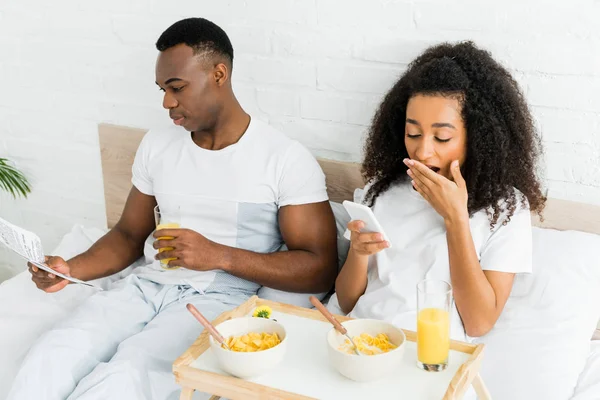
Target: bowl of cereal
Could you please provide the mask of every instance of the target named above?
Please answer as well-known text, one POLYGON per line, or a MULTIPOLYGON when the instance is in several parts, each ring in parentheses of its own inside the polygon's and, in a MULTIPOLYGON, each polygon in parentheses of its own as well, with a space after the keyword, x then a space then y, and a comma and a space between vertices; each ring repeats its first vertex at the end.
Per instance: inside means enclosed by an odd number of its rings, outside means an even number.
POLYGON ((273 369, 282 361, 286 351, 286 331, 282 324, 270 319, 249 317, 241 317, 232 319, 221 323, 216 326, 217 330, 223 337, 230 350, 222 346, 211 335, 209 339, 211 348, 221 369, 234 376, 241 378, 249 378, 261 375, 273 369))
POLYGON ((384 321, 369 319, 357 319, 346 321, 342 323, 356 344, 361 355, 357 355, 354 351, 354 347, 346 336, 333 329, 328 332, 327 336, 328 354, 331 365, 342 375, 352 380, 364 382, 377 380, 396 370, 402 362, 406 338, 403 331, 391 324, 384 321))

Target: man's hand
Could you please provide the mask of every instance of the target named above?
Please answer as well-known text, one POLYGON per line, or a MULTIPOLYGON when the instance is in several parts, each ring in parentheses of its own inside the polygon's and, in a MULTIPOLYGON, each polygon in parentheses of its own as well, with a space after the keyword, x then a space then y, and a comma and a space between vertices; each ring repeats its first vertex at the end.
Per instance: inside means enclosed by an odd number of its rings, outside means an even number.
POLYGON ((226 261, 227 247, 209 240, 201 234, 189 229, 163 229, 155 232, 153 236, 156 238, 163 237, 173 237, 173 239, 156 240, 153 244, 154 249, 166 248, 171 248, 174 250, 167 250, 159 253, 154 257, 158 260, 169 258, 176 258, 168 263, 169 268, 181 267, 193 270, 204 271, 219 269, 225 269, 226 261))
POLYGON ((418 161, 405 159, 404 162, 408 167, 407 173, 413 180, 413 186, 430 204, 446 222, 455 221, 463 221, 469 219, 468 206, 468 194, 465 181, 461 174, 458 161, 454 161, 451 166, 451 170, 453 181, 448 179, 443 176, 436 173, 418 161))
MULTIPOLYGON (((53 293, 62 290, 70 282, 40 269, 34 265, 28 263, 29 270, 32 275, 32 279, 38 288, 48 293, 53 293)), ((60 257, 50 256, 46 256, 44 263, 54 270, 70 277, 70 268, 66 261, 60 257)))

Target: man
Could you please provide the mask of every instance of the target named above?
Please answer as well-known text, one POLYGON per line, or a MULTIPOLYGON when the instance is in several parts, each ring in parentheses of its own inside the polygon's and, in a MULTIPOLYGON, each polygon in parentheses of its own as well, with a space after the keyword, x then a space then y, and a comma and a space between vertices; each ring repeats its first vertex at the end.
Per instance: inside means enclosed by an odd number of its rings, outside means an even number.
MULTIPOLYGON (((315 160, 305 148, 245 113, 234 96, 231 84, 233 49, 225 32, 215 24, 202 18, 191 18, 175 23, 162 34, 157 43, 156 83, 164 93, 163 104, 175 124, 171 128, 149 132, 141 142, 133 166, 133 185, 120 220, 114 228, 84 253, 66 262, 58 257, 49 257, 47 263, 55 270, 85 280, 108 276, 122 270, 145 253, 148 264, 117 283, 109 290, 92 296, 68 318, 60 322, 34 345, 21 367, 9 399, 155 399, 178 398, 178 388, 171 373, 171 364, 198 337, 201 327, 185 309, 186 303, 192 303, 210 319, 242 303, 263 285, 282 290, 300 292, 321 292, 331 289, 336 273, 336 235, 334 218, 327 199, 324 176, 315 160), (182 229, 165 229, 154 232, 155 224, 153 210, 157 204, 164 213, 180 212, 182 229), (172 259, 164 269, 157 260, 172 259), (276 252, 284 241, 289 250, 276 252), (159 253, 154 249, 173 248, 159 253)), ((63 289, 68 282, 29 265, 33 280, 40 289, 51 292, 63 289)))

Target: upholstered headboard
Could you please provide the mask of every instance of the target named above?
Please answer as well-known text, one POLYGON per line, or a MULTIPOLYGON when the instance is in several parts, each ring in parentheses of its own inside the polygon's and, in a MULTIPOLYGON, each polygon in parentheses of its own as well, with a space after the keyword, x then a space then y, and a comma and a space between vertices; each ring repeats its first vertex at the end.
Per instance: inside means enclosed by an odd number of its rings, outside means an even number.
MULTIPOLYGON (((99 131, 107 220, 108 228, 113 227, 119 219, 129 192, 131 188, 131 168, 137 148, 147 130, 106 124, 99 124, 99 131)), ((544 213, 544 221, 540 222, 538 216, 532 216, 532 222, 536 226, 561 230, 576 230, 593 233, 600 234, 600 206, 586 204, 556 199, 549 199, 544 213)), ((328 193, 331 200, 338 202, 353 198, 354 189, 364 185, 360 172, 359 164, 322 159, 318 159, 320 164, 326 176, 328 193)), ((594 337, 600 340, 600 329, 594 337)))
MULTIPOLYGON (((114 226, 119 219, 131 186, 131 168, 136 150, 146 130, 106 124, 99 124, 99 132, 108 228, 114 226)), ((576 230, 593 233, 600 234, 600 206, 586 204, 556 199, 549 199, 544 213, 544 222, 540 222, 537 216, 532 216, 533 225, 541 227, 562 230, 576 230)), ((353 198, 354 189, 364 185, 360 172, 360 166, 356 163, 342 162, 324 159, 318 159, 320 164, 326 176, 328 193, 331 200, 338 202, 353 198)))

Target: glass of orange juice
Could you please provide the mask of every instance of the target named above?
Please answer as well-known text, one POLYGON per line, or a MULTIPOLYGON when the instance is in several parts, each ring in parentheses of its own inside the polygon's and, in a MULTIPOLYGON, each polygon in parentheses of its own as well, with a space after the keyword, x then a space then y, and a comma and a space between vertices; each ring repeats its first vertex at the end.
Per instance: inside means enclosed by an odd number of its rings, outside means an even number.
MULTIPOLYGON (((180 220, 180 212, 179 207, 169 210, 161 210, 158 205, 154 207, 154 214, 156 226, 156 230, 167 229, 177 229, 181 227, 180 220)), ((176 260, 176 258, 167 258, 159 260, 161 265, 164 269, 175 269, 180 268, 179 266, 169 267, 168 263, 172 260, 176 260)), ((169 236, 165 236, 161 237, 158 237, 157 240, 171 240, 175 238, 169 236)), ((159 248, 158 252, 169 251, 174 249, 171 247, 166 247, 162 248, 159 248)))
POLYGON ((446 369, 448 363, 450 340, 450 314, 452 303, 452 290, 451 286, 447 281, 428 279, 417 283, 417 365, 421 368, 427 371, 441 371, 446 369))

